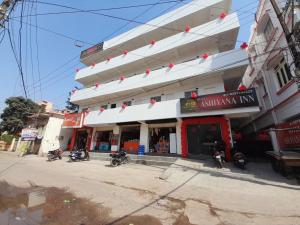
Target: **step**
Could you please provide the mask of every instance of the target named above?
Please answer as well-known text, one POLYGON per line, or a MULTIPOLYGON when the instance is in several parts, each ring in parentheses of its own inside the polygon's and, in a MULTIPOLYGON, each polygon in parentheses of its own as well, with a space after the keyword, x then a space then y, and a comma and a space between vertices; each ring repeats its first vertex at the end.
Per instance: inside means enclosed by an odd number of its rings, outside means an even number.
MULTIPOLYGON (((165 156, 158 156, 146 155, 142 155, 128 154, 130 164, 131 163, 133 163, 145 165, 151 165, 168 166, 172 165, 179 157, 174 157, 176 156, 171 157, 165 156)), ((90 159, 97 160, 106 161, 110 161, 111 156, 110 158, 109 154, 111 153, 106 153, 90 152, 89 155, 90 155, 90 159)), ((70 152, 64 152, 63 155, 63 157, 68 157, 69 153, 70 152)))

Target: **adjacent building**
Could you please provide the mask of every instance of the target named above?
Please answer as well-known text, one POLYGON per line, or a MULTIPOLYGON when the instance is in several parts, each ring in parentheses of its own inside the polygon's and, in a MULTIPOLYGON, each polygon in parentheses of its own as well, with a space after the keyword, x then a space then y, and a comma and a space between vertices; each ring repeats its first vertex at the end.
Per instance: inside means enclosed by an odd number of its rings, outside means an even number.
POLYGON ((74 79, 84 87, 79 90, 74 90, 70 101, 80 106, 80 113, 66 115, 64 127, 74 130, 70 148, 87 146, 92 151, 114 151, 123 149, 136 153, 140 148, 148 154, 168 155, 173 153, 184 157, 210 154, 213 141, 223 141, 226 146, 226 157, 230 159, 230 150, 234 131, 239 126, 240 120, 260 111, 255 89, 247 89, 243 86, 238 89, 249 62, 245 43, 239 42, 242 47, 235 48, 239 29, 239 22, 237 14, 229 13, 231 5, 231 0, 195 0, 177 9, 150 21, 112 39, 91 47, 81 53, 81 61, 87 67, 78 70, 74 79))
MULTIPOLYGON (((270 0, 260 0, 256 15, 256 21, 252 28, 248 51, 251 61, 246 71, 243 82, 247 87, 255 87, 259 96, 261 111, 249 118, 244 129, 245 133, 259 133, 263 131, 270 131, 273 147, 275 151, 277 151, 288 148, 300 148, 300 95, 299 76, 296 75, 296 70, 290 47, 287 42, 286 36, 272 4, 270 0)), ((274 1, 278 6, 290 31, 294 28, 299 27, 300 15, 300 7, 299 1, 294 1, 295 5, 294 10, 292 8, 291 1, 278 1, 274 1)), ((299 49, 299 43, 294 43, 299 49)))

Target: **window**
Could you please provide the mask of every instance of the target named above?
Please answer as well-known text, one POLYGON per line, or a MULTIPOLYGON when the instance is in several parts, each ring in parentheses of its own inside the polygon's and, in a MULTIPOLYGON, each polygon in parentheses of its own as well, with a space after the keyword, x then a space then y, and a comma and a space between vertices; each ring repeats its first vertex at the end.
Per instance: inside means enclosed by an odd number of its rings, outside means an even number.
POLYGON ((153 99, 157 102, 161 102, 161 96, 155 96, 150 98, 153 99))
POLYGON ((114 104, 111 104, 111 109, 116 108, 116 103, 112 103, 114 104))
POLYGON ((102 105, 101 108, 106 109, 109 107, 106 105, 102 105))
POLYGON ((271 20, 270 18, 267 23, 263 31, 265 39, 267 40, 265 41, 269 41, 272 37, 272 33, 274 28, 272 23, 271 20))
POLYGON ((125 101, 122 103, 128 106, 131 106, 132 105, 132 101, 125 101))
POLYGON ((198 93, 198 91, 197 90, 194 90, 190 91, 186 91, 184 94, 186 99, 187 98, 191 98, 192 96, 193 91, 194 92, 198 93))
POLYGON ((279 64, 274 68, 276 75, 277 80, 280 88, 281 88, 287 84, 291 79, 292 81, 292 76, 289 67, 285 61, 284 58, 282 58, 279 64))

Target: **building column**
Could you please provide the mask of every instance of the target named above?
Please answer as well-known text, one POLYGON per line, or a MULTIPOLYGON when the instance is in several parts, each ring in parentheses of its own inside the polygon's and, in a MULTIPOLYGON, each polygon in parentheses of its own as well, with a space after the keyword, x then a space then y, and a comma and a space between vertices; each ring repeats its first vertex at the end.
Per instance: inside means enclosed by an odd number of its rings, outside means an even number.
POLYGON ((94 128, 92 132, 91 141, 90 147, 90 151, 93 151, 95 147, 96 143, 95 142, 95 138, 96 128, 94 128))
POLYGON ((149 129, 148 124, 141 124, 140 131, 140 145, 144 145, 145 147, 145 153, 148 153, 149 151, 149 129))
POLYGON ((178 118, 177 120, 176 129, 176 134, 177 154, 180 155, 182 154, 181 136, 181 130, 182 120, 178 118))
POLYGON ((111 151, 117 151, 119 150, 120 140, 120 126, 114 126, 113 129, 113 135, 114 135, 111 146, 111 151))
POLYGON ((275 152, 279 153, 280 152, 280 148, 277 140, 276 131, 274 130, 270 130, 269 132, 269 136, 270 134, 272 144, 274 151, 275 152))

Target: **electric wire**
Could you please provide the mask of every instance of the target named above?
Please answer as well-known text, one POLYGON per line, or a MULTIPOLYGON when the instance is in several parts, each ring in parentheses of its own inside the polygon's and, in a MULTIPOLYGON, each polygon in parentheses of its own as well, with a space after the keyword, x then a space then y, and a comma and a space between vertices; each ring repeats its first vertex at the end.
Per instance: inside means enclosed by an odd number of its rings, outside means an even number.
POLYGON ((24 76, 22 68, 19 63, 15 50, 13 46, 12 39, 9 28, 8 30, 8 33, 9 41, 14 57, 18 67, 21 78, 22 84, 23 89, 25 97, 28 98, 27 91, 25 85, 24 76))
MULTIPOLYGON (((284 49, 288 49, 290 47, 288 46, 285 47, 275 48, 269 51, 267 51, 263 53, 252 56, 245 59, 239 60, 241 59, 239 59, 232 63, 224 65, 221 67, 212 70, 208 70, 204 72, 206 73, 210 73, 222 71, 222 69, 228 67, 242 62, 247 60, 265 55, 270 53, 276 51, 284 49)), ((196 65, 186 65, 184 69, 189 67, 196 68, 202 68, 202 69, 204 68, 199 65, 195 66, 196 65)), ((197 77, 199 75, 196 75, 194 76, 188 78, 182 79, 180 81, 183 81, 197 77)), ((165 86, 159 86, 160 87, 151 89, 151 91, 159 89, 163 87, 165 86)), ((178 82, 178 80, 177 80, 172 83, 169 83, 165 85, 166 86, 168 86, 177 82, 178 82)), ((134 95, 126 96, 126 98, 130 98, 136 95, 135 93, 134 95)), ((253 64, 261 63, 259 61, 254 63, 253 64)), ((53 85, 54 84, 49 84, 48 87, 51 85, 53 85)), ((86 96, 85 94, 83 97, 86 96)), ((208 69, 206 68, 205 68, 203 69, 208 69)), ((119 99, 117 98, 116 98, 114 99, 119 99)), ((68 77, 67 75, 66 78, 68 77)), ((104 88, 103 86, 102 88, 104 88)), ((91 89, 90 91, 92 91, 91 89)), ((112 100, 114 100, 113 98, 112 100)), ((242 80, 242 77, 241 78, 242 80)))
MULTIPOLYGON (((35 18, 35 22, 36 26, 35 33, 35 38, 36 52, 37 68, 38 77, 39 89, 41 101, 43 98, 42 86, 41 79, 40 66, 39 51, 38 36, 38 32, 37 28, 38 24, 38 19, 36 15, 35 18)), ((35 5, 35 11, 37 14, 37 7, 38 7, 36 3, 35 5)))

